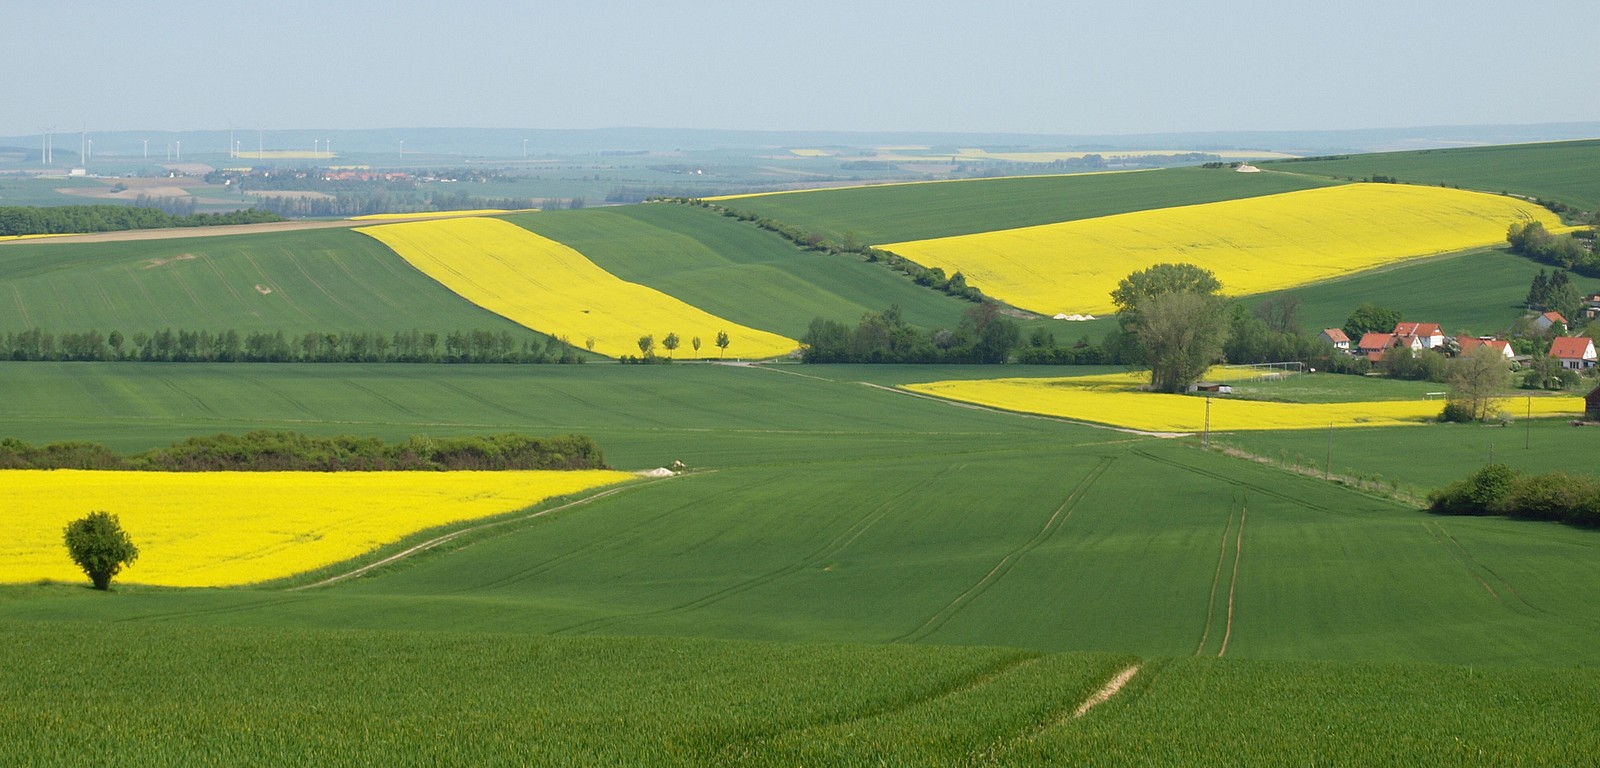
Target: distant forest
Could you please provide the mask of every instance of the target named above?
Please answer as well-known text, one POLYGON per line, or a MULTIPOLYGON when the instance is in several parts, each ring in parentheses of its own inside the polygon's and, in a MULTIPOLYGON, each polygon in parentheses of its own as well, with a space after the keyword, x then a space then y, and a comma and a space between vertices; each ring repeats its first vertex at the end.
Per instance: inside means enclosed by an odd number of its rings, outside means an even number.
POLYGON ((221 213, 176 214, 153 207, 113 205, 45 206, 0 206, 0 236, 83 233, 145 229, 216 226, 285 221, 283 217, 274 213, 252 209, 221 213))

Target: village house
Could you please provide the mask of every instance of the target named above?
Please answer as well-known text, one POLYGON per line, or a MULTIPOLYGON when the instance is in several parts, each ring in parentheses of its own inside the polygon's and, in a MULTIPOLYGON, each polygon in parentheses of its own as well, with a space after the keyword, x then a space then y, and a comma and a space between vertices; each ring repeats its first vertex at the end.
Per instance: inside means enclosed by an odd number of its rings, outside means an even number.
POLYGON ((1318 338, 1323 341, 1342 351, 1350 352, 1350 340, 1343 330, 1338 328, 1331 328, 1325 329, 1319 334, 1318 338))
POLYGON ((1596 293, 1586 297, 1583 312, 1585 319, 1593 319, 1600 318, 1600 293, 1596 293))
POLYGON ((1508 340, 1465 336, 1457 336, 1456 340, 1459 354, 1465 355, 1480 346, 1486 346, 1496 350, 1508 361, 1515 360, 1515 354, 1508 340))
POLYGON ((1402 322, 1397 324, 1392 334, 1405 344, 1415 349, 1439 349, 1445 344, 1445 337, 1439 324, 1432 323, 1402 322), (1409 342, 1414 338, 1419 342, 1420 346, 1409 342))
POLYGON ((1593 340, 1585 337, 1558 337, 1553 340, 1548 357, 1559 361, 1563 369, 1584 370, 1595 367, 1597 360, 1596 350, 1593 340))
POLYGON ((1567 319, 1558 312, 1552 311, 1548 311, 1543 313, 1534 319, 1534 325, 1540 332, 1547 331, 1554 326, 1560 324, 1564 329, 1568 324, 1567 319))

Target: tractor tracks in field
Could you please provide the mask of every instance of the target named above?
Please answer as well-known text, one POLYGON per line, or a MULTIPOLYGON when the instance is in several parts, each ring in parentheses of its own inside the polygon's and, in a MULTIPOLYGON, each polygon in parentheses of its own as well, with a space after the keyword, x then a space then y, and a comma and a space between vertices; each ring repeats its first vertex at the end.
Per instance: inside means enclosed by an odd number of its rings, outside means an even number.
POLYGON ((929 485, 960 469, 963 465, 954 465, 944 469, 926 481, 911 483, 892 497, 858 517, 846 528, 834 536, 825 544, 799 559, 781 567, 735 583, 688 601, 662 608, 601 617, 572 624, 553 630, 550 634, 578 634, 587 633, 633 619, 650 618, 684 613, 700 609, 818 565, 846 549, 881 520, 906 505, 929 485))
POLYGON ((1115 461, 1115 457, 1102 457, 1097 465, 1090 470, 1069 493, 1065 500, 1057 507, 1039 530, 1030 539, 1008 553, 987 573, 969 588, 957 596, 919 626, 890 640, 895 643, 917 642, 939 630, 977 598, 1007 575, 1021 558, 1031 552, 1053 536, 1071 516, 1088 491, 1115 461))
POLYGON ((1432 538, 1444 548, 1497 602, 1514 610, 1543 614, 1549 613, 1527 601, 1510 582, 1473 556, 1460 541, 1437 521, 1427 520, 1421 524, 1432 538), (1497 583, 1501 589, 1494 588, 1497 583))
POLYGON ((1232 636, 1240 564, 1242 557, 1244 531, 1248 513, 1248 492, 1245 490, 1243 498, 1237 501, 1237 509, 1231 509, 1222 534, 1219 555, 1208 600, 1205 625, 1194 655, 1202 656, 1211 635, 1217 612, 1217 603, 1221 581, 1229 555, 1230 533, 1232 533, 1232 564, 1228 584, 1222 638, 1216 656, 1220 658, 1225 655, 1232 636), (1235 528, 1234 521, 1236 516, 1238 522, 1235 528))

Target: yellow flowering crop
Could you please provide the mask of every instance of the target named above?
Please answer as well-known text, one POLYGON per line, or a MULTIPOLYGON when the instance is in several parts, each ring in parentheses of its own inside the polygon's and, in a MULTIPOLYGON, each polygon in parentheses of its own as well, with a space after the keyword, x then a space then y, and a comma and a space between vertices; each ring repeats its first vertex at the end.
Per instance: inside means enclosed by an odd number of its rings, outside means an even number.
POLYGON ((1127 274, 1163 262, 1188 262, 1214 271, 1229 295, 1254 294, 1332 278, 1408 259, 1504 242, 1510 223, 1536 219, 1552 230, 1561 224, 1555 216, 1539 206, 1509 197, 1444 188, 1383 184, 1353 184, 1214 203, 1129 213, 1092 219, 880 246, 925 266, 963 272, 968 282, 1000 300, 1041 313, 1106 313, 1114 308, 1108 295, 1127 274))
MULTIPOLYGON (((1205 397, 1142 392, 1135 389, 1148 378, 1130 373, 1066 378, 945 381, 902 386, 910 391, 1012 411, 1032 413, 1149 431, 1198 432, 1204 428, 1206 415, 1205 397)), ((1320 429, 1343 427, 1417 425, 1436 420, 1445 403, 1435 400, 1322 403, 1289 403, 1242 400, 1229 397, 1212 397, 1210 429, 1217 431, 1320 429)), ((1543 397, 1531 399, 1533 414, 1540 416, 1569 415, 1584 412, 1583 399, 1572 397, 1543 397)))
POLYGON ((750 359, 785 355, 798 347, 798 341, 727 321, 652 288, 618 279, 570 247, 498 219, 465 218, 364 227, 356 229, 386 244, 420 271, 472 302, 513 321, 548 334, 565 336, 579 347, 594 339, 593 351, 609 356, 638 355, 638 338, 652 334, 658 343, 670 332, 681 337, 686 357, 690 339, 697 336, 712 353, 717 333, 724 330, 730 338, 729 354, 750 359))
POLYGON ((214 472, 192 473, 56 470, 0 470, 0 487, 5 488, 5 537, 0 538, 0 582, 25 582, 46 579, 78 582, 86 577, 69 558, 63 543, 63 529, 71 521, 99 509, 116 515, 140 551, 137 562, 117 577, 118 582, 176 586, 222 586, 252 583, 288 576, 347 560, 426 528, 515 511, 549 498, 628 480, 632 475, 617 471, 387 472, 214 472))

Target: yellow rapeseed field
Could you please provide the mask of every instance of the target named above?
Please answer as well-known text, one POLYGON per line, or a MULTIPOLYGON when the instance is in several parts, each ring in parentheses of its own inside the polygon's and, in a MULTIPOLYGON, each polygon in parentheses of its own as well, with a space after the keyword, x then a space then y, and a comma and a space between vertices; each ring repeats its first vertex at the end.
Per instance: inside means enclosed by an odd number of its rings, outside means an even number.
MULTIPOLYGON (((1108 374, 1067 378, 1024 378, 935 382, 902 386, 910 391, 1012 411, 1032 413, 1148 431, 1171 432, 1198 432, 1205 427, 1206 398, 1136 391, 1148 378, 1137 374, 1108 374)), ((1443 401, 1425 400, 1328 403, 1289 403, 1242 400, 1228 397, 1212 397, 1211 430, 1218 431, 1325 429, 1331 425, 1339 427, 1418 425, 1437 420, 1443 401)), ((1531 399, 1534 416, 1577 415, 1585 408, 1581 397, 1543 397, 1531 399)), ((1520 399, 1512 410, 1519 414, 1525 412, 1520 399)))
POLYGON ((674 355, 689 358, 691 338, 702 338, 701 357, 718 355, 714 342, 720 330, 731 338, 727 355, 746 358, 765 358, 788 354, 800 345, 793 339, 732 323, 654 289, 616 278, 570 247, 497 219, 465 218, 364 227, 356 229, 383 242, 419 270, 470 301, 522 325, 568 339, 580 348, 593 338, 593 351, 610 356, 639 355, 638 338, 652 334, 658 343, 669 333, 677 333, 683 345, 674 355))
POLYGON ((518 510, 552 497, 629 480, 633 475, 617 471, 391 472, 214 472, 190 473, 57 470, 0 470, 0 487, 5 487, 5 536, 0 539, 0 582, 12 583, 42 580, 82 581, 87 579, 66 554, 62 534, 67 523, 97 509, 116 514, 141 552, 135 564, 116 578, 118 582, 190 587, 239 585, 284 577, 343 561, 430 527, 518 510))
POLYGON ((1504 242, 1510 223, 1535 219, 1553 230, 1561 224, 1550 211, 1510 197, 1443 188, 1384 184, 1353 184, 1237 200, 1130 213, 1085 220, 879 246, 926 266, 964 274, 968 282, 1000 300, 1041 313, 1105 313, 1114 309, 1108 295, 1127 274, 1163 262, 1189 262, 1214 271, 1229 295, 1245 295, 1286 288, 1362 271, 1398 261, 1504 242))

